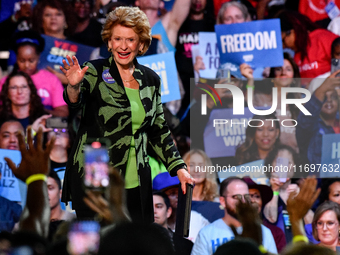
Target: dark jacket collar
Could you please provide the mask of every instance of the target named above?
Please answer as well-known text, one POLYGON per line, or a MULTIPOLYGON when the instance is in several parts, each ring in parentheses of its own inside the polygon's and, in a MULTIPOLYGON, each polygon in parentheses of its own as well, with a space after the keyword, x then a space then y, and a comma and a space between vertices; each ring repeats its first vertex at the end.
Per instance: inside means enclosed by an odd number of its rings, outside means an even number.
MULTIPOLYGON (((124 86, 123 83, 122 79, 119 72, 116 62, 115 63, 114 59, 112 55, 106 60, 109 62, 109 66, 110 66, 109 72, 119 85, 124 86)), ((139 64, 136 58, 133 61, 135 66, 135 70, 133 74, 133 75, 135 79, 142 79, 143 66, 139 64), (138 70, 140 71, 135 71, 138 70)), ((144 84, 143 82, 142 84, 144 84)))

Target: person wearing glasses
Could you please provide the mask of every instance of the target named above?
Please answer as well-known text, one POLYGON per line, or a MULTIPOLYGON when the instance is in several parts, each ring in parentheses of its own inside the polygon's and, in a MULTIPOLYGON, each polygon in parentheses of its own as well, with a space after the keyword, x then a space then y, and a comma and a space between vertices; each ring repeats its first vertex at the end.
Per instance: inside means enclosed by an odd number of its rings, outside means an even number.
MULTIPOLYGON (((13 72, 20 71, 27 73, 31 78, 37 90, 38 95, 41 97, 42 104, 44 105, 45 111, 56 116, 67 117, 69 114, 68 106, 63 99, 63 88, 62 84, 58 78, 58 76, 45 69, 37 68, 40 62, 40 58, 45 46, 45 40, 39 33, 32 30, 27 30, 16 33, 12 40, 11 47, 15 54, 16 58, 13 68, 13 72)), ((7 77, 5 76, 0 81, 0 90, 7 77)))
MULTIPOLYGON (((38 131, 38 126, 44 123, 45 120, 51 116, 46 113, 42 104, 41 99, 37 93, 37 90, 32 80, 29 75, 21 71, 17 71, 10 74, 7 78, 2 88, 0 95, 0 120, 5 121, 3 120, 14 119, 19 121, 25 130, 28 125, 32 124, 32 128, 34 131, 38 131)), ((44 132, 49 130, 44 127, 43 128, 44 132)))
MULTIPOLYGON (((264 206, 263 212, 265 220, 283 230, 285 234, 287 243, 291 241, 293 237, 291 226, 287 209, 287 201, 290 194, 293 193, 299 194, 300 189, 297 182, 296 175, 293 169, 295 165, 300 165, 301 159, 297 153, 289 146, 281 144, 274 148, 267 156, 264 162, 264 166, 273 168, 269 171, 265 173, 269 179, 269 182, 274 194, 271 200, 264 206), (280 172, 281 166, 285 169, 289 169, 286 171, 280 172)), ((313 213, 310 209, 304 217, 304 223, 307 224, 312 222, 313 217, 313 213)))
MULTIPOLYGON (((193 247, 191 255, 210 255, 216 252, 217 248, 221 245, 235 238, 232 230, 230 226, 233 225, 239 234, 242 232, 242 226, 240 222, 236 217, 236 205, 241 202, 241 203, 250 202, 250 196, 247 183, 239 177, 229 177, 222 182, 220 186, 220 203, 223 208, 225 213, 224 217, 213 222, 200 230, 193 247)), ((265 249, 269 252, 276 254, 277 250, 273 236, 270 230, 261 224, 262 232, 262 243, 265 249)))
POLYGON ((312 224, 313 230, 313 235, 316 240, 321 242, 318 245, 327 247, 335 251, 339 245, 340 225, 339 227, 340 217, 340 207, 337 203, 330 201, 326 201, 318 207, 315 212, 312 224))

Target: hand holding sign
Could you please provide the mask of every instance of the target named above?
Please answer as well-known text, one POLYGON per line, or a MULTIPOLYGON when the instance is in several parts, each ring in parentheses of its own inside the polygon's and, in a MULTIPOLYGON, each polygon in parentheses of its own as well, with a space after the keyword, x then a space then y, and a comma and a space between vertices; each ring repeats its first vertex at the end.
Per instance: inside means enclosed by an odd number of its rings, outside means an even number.
POLYGON ((214 26, 217 38, 217 43, 220 54, 220 61, 221 65, 229 62, 235 64, 239 65, 245 62, 252 66, 253 68, 262 67, 268 67, 283 66, 283 61, 282 42, 280 26, 280 21, 277 19, 272 19, 268 20, 256 21, 233 24, 222 24, 214 26))
POLYGON ((203 61, 203 58, 200 56, 196 56, 196 60, 194 65, 194 69, 199 75, 200 70, 205 70, 205 65, 203 61))
POLYGON ((254 78, 253 75, 253 69, 250 67, 251 66, 245 63, 244 63, 240 65, 240 71, 242 75, 248 79, 252 79, 254 78))
POLYGON ((64 67, 60 66, 60 70, 65 74, 67 79, 70 86, 74 88, 79 88, 79 84, 83 79, 85 74, 89 67, 84 67, 82 70, 81 68, 76 57, 74 56, 73 55, 71 60, 71 58, 68 54, 66 57, 69 63, 68 65, 65 59, 62 60, 64 67))

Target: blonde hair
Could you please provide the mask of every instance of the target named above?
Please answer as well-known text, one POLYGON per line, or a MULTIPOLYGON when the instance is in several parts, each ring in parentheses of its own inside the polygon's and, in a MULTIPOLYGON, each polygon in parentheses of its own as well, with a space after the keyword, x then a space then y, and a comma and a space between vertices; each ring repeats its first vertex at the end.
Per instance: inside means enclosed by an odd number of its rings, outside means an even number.
MULTIPOLYGON (((203 190, 201 196, 203 201, 214 201, 214 198, 218 196, 217 191, 216 172, 212 172, 208 171, 212 168, 208 168, 206 172, 205 179, 203 185, 203 190)), ((186 153, 183 157, 183 159, 187 165, 190 165, 190 157, 195 154, 199 155, 203 158, 205 167, 206 166, 212 166, 212 163, 210 159, 206 154, 204 151, 197 149, 191 149, 190 151, 186 153)))
POLYGON ((125 27, 131 28, 139 37, 140 41, 144 44, 143 50, 138 53, 139 56, 145 54, 149 47, 151 43, 152 38, 151 37, 151 28, 146 14, 137 7, 128 7, 122 6, 117 8, 108 14, 101 34, 103 40, 108 46, 108 42, 112 36, 112 28, 117 25, 121 25, 125 27))

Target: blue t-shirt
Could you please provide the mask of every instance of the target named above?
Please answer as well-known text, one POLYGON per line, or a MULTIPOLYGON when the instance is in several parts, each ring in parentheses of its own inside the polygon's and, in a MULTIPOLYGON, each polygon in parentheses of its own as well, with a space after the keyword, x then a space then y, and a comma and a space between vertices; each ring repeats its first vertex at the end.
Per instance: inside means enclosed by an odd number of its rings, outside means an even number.
POLYGON ((20 218, 22 210, 21 206, 15 202, 9 200, 1 196, 0 197, 0 232, 5 231, 11 232, 16 222, 18 222, 20 218))

